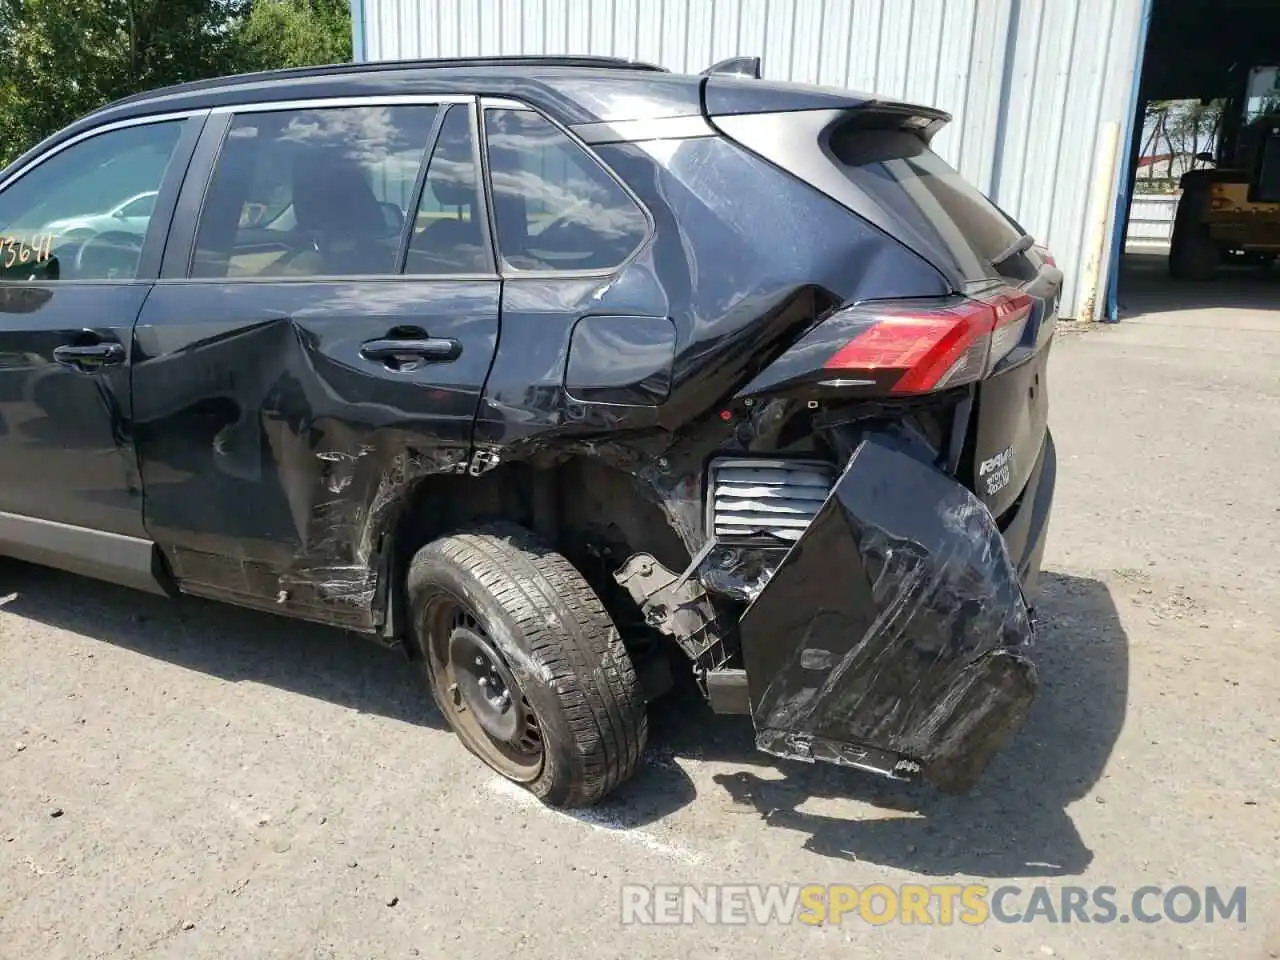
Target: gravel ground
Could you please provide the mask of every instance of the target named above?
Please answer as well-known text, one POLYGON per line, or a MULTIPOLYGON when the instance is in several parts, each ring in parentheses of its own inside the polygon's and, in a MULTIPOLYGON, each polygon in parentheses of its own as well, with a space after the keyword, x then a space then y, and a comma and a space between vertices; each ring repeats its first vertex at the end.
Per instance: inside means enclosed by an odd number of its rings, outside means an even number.
POLYGON ((579 817, 545 810, 487 774, 442 727, 417 679, 398 656, 341 634, 197 601, 172 602, 13 562, 0 565, 0 950, 2 958, 194 957, 629 956, 1036 957, 1280 957, 1277 625, 1280 621, 1280 283, 1240 282, 1155 294, 1137 273, 1127 307, 1153 309, 1116 327, 1062 331, 1050 371, 1061 472, 1040 600, 1042 691, 1029 722, 971 795, 950 798, 828 767, 776 764, 752 752, 749 725, 708 715, 689 698, 662 706, 645 769, 613 802, 579 817), (1248 923, 1213 923, 890 925, 621 927, 622 883, 940 883, 1115 886, 1120 902, 1139 886, 1248 887, 1248 923), (1194 300, 1228 290, 1236 306, 1195 308, 1194 300))

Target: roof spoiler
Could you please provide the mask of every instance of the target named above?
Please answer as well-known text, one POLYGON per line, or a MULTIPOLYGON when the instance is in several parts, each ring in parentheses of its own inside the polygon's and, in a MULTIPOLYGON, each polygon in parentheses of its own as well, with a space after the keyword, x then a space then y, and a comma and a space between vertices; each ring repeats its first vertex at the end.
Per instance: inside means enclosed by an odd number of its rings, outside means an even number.
POLYGON ((701 76, 732 76, 750 79, 761 79, 761 57, 744 56, 725 59, 712 65, 702 72, 701 76))

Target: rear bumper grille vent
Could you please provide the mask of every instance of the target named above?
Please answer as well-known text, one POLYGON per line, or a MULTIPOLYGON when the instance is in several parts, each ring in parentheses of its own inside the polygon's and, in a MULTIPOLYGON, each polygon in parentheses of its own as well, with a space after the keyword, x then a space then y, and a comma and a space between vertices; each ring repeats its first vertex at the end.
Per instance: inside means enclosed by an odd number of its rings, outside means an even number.
POLYGON ((830 465, 819 461, 774 459, 720 458, 711 462, 709 474, 708 530, 721 540, 770 538, 790 543, 799 540, 820 509, 832 487, 834 471, 830 465))

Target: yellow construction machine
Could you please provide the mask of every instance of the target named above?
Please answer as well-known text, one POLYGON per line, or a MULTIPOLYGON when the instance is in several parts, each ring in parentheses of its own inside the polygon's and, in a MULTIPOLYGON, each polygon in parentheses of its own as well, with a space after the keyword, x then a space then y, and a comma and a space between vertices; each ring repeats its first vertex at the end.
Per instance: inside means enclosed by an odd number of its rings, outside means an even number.
POLYGON ((1234 261, 1268 266, 1280 253, 1280 66, 1256 66, 1245 75, 1236 95, 1227 100, 1216 154, 1198 158, 1213 161, 1214 167, 1189 171, 1180 178, 1182 192, 1176 214, 1169 257, 1170 274, 1177 279, 1206 280, 1213 278, 1222 264, 1234 261))

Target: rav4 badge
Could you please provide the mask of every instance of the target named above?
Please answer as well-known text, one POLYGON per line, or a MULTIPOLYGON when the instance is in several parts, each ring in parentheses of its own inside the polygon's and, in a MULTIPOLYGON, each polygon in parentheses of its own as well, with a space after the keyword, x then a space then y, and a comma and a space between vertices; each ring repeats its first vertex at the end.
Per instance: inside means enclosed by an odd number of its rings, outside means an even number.
POLYGON ((1013 448, 1010 446, 980 463, 978 473, 979 478, 985 478, 987 496, 993 495, 1008 485, 1011 479, 1013 460, 1013 448))

